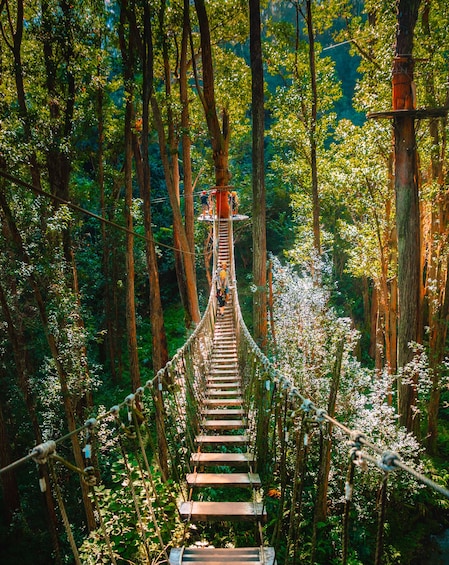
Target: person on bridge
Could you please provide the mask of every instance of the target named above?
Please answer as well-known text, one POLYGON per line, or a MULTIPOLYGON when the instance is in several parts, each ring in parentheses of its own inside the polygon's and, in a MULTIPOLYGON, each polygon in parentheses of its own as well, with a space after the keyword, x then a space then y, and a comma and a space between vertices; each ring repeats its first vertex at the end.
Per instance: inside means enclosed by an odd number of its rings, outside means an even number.
POLYGON ((218 272, 218 286, 222 289, 224 294, 225 300, 227 303, 229 296, 230 292, 229 283, 229 272, 226 261, 222 261, 220 268, 218 272))
POLYGON ((221 318, 222 317, 224 316, 224 312, 226 304, 226 296, 224 291, 221 287, 217 287, 217 294, 218 314, 221 318))
POLYGON ((202 208, 202 219, 204 219, 206 215, 209 216, 210 214, 210 200, 207 191, 203 190, 200 196, 200 200, 202 208))
POLYGON ((236 191, 232 191, 229 195, 230 206, 232 213, 233 216, 238 214, 239 198, 236 191))

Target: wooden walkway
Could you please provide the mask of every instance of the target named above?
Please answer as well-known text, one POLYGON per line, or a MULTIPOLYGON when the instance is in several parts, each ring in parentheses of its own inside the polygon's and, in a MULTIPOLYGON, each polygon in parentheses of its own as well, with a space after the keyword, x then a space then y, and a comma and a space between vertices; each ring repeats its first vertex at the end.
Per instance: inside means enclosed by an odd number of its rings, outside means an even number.
MULTIPOLYGON (((186 482, 192 493, 191 499, 180 504, 179 511, 183 520, 190 522, 235 521, 265 523, 267 516, 260 493, 261 481, 258 473, 254 472, 255 460, 249 449, 246 413, 238 364, 236 330, 230 300, 225 309, 224 316, 217 315, 215 326, 210 368, 205 380, 205 393, 201 408, 201 431, 195 439, 198 450, 189 457, 194 471, 186 475, 186 482), (201 488, 218 488, 225 493, 220 501, 200 501, 201 488), (232 502, 234 489, 248 489, 248 502, 232 502)), ((172 549, 170 555, 170 565, 226 565, 231 564, 276 565, 274 548, 260 546, 245 548, 185 547, 172 549)), ((227 221, 220 223, 218 257, 218 264, 225 260, 230 265, 229 227, 227 221)))

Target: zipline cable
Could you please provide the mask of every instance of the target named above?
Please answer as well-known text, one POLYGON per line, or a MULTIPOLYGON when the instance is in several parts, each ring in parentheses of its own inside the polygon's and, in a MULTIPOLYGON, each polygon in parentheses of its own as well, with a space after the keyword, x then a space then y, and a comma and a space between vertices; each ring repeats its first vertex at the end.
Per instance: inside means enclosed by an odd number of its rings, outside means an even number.
POLYGON ((123 232, 130 234, 142 240, 151 242, 155 245, 181 253, 186 254, 195 255, 195 252, 185 251, 178 248, 154 240, 118 224, 84 208, 62 198, 51 194, 31 184, 21 180, 0 169, 0 176, 15 184, 32 191, 40 196, 51 199, 72 209, 78 212, 93 218, 123 232))

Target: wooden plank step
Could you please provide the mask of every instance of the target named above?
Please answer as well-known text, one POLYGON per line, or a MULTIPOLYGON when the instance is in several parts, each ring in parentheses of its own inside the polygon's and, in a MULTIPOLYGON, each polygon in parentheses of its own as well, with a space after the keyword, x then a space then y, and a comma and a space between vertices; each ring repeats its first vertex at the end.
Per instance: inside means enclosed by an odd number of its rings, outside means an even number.
POLYGON ((209 547, 199 548, 194 547, 190 548, 180 547, 182 548, 172 548, 169 557, 169 565, 226 565, 242 563, 243 564, 248 563, 254 565, 264 564, 265 565, 276 565, 274 548, 270 547, 264 547, 258 548, 254 547, 248 548, 213 548, 209 547))
POLYGON ((222 398, 220 399, 207 399, 203 400, 203 404, 209 406, 239 406, 243 404, 243 399, 241 398, 222 398))
POLYGON ((186 480, 189 487, 196 487, 201 488, 212 487, 216 488, 225 487, 260 488, 261 484, 261 480, 259 474, 255 473, 190 473, 186 475, 186 480))
POLYGON ((233 379, 236 380, 240 380, 240 376, 238 370, 228 370, 230 371, 222 370, 212 370, 207 373, 206 380, 210 381, 221 380, 224 378, 225 380, 229 381, 233 379))
POLYGON ((248 464, 254 462, 254 455, 247 453, 231 453, 211 452, 206 453, 196 452, 197 453, 191 453, 190 463, 194 465, 208 466, 213 465, 239 466, 248 464))
POLYGON ((267 515, 262 503, 240 502, 207 502, 189 501, 181 503, 179 510, 182 520, 201 521, 217 520, 224 521, 255 521, 260 520, 265 522, 267 515))
POLYGON ((206 380, 208 381, 215 382, 224 382, 235 381, 239 374, 235 374, 231 375, 225 372, 223 373, 220 371, 216 371, 207 376, 206 380))
POLYGON ((235 389, 239 387, 240 383, 240 379, 234 379, 233 381, 229 382, 223 382, 207 381, 206 386, 207 389, 220 389, 224 390, 231 389, 235 389))
POLYGON ((208 396, 211 397, 218 397, 222 398, 229 397, 241 397, 241 389, 227 389, 229 390, 217 389, 211 388, 208 392, 208 396))
POLYGON ((248 443, 249 439, 247 435, 210 435, 204 434, 196 436, 195 441, 197 444, 206 445, 244 445, 248 443))
POLYGON ((204 429, 211 430, 237 430, 246 427, 246 423, 242 420, 232 420, 206 420, 201 423, 204 429))
POLYGON ((268 547, 262 548, 192 548, 172 549, 172 552, 180 551, 176 557, 178 561, 172 561, 172 554, 170 554, 169 560, 169 565, 182 565, 186 564, 195 565, 228 565, 231 563, 249 563, 253 565, 276 565, 275 554, 274 548, 268 547))
POLYGON ((205 409, 201 410, 202 416, 212 418, 217 418, 241 416, 243 417, 245 414, 245 410, 237 408, 210 409, 205 409))

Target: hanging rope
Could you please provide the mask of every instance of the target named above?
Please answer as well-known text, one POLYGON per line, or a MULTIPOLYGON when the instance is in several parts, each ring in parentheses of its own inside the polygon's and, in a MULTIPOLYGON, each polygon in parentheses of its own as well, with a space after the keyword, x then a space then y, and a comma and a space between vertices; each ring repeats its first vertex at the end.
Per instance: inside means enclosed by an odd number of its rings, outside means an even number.
POLYGON ((128 460, 128 456, 125 448, 122 435, 125 434, 129 439, 133 439, 136 437, 136 433, 132 427, 126 425, 121 421, 119 412, 114 410, 113 414, 116 422, 117 436, 123 461, 123 465, 125 470, 137 518, 139 526, 138 532, 147 556, 148 562, 151 562, 151 553, 147 541, 145 533, 146 529, 144 524, 136 491, 132 475, 132 471, 128 460))
POLYGON ((384 531, 385 519, 387 496, 388 470, 386 471, 381 481, 379 490, 378 499, 378 518, 377 529, 376 548, 374 565, 382 565, 383 545, 384 531))
POLYGON ((136 457, 145 492, 148 506, 156 533, 159 540, 161 551, 165 556, 168 563, 169 557, 167 552, 167 548, 164 543, 158 521, 155 512, 152 499, 153 495, 157 501, 157 491, 153 479, 151 470, 149 465, 145 448, 143 444, 140 428, 141 413, 136 408, 135 401, 135 397, 130 397, 129 402, 129 407, 131 411, 141 455, 144 461, 146 471, 146 475, 142 468, 139 457, 136 457), (151 485, 152 493, 149 492, 147 480, 148 479, 151 485))
POLYGON ((354 456, 355 455, 351 454, 350 462, 349 462, 345 486, 345 505, 343 519, 342 553, 342 565, 347 565, 349 542, 349 522, 351 505, 353 490, 353 484, 355 471, 354 456))
POLYGON ((50 475, 52 479, 53 487, 54 492, 55 492, 59 508, 64 525, 67 537, 69 541, 76 565, 81 565, 81 562, 77 546, 74 539, 73 534, 66 510, 62 494, 59 485, 53 462, 51 456, 48 461, 48 466, 50 471, 50 475))

